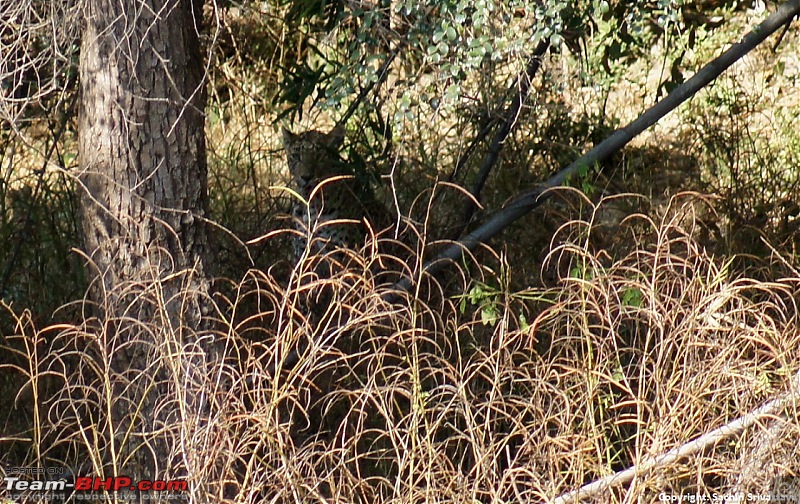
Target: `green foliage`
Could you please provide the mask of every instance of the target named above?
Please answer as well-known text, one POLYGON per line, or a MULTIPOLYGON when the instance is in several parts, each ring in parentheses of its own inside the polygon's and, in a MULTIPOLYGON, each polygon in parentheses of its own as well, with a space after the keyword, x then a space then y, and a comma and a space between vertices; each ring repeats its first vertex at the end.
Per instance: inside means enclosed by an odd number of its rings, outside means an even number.
POLYGON ((287 20, 298 21, 304 20, 311 24, 317 24, 320 28, 329 27, 331 22, 339 16, 345 2, 338 0, 331 1, 327 0, 285 0, 281 3, 290 4, 290 9, 287 15, 287 20))
MULTIPOLYGON (((682 28, 680 3, 668 0, 628 2, 599 0, 568 2, 561 0, 534 4, 520 0, 440 0, 408 1, 384 2, 371 5, 330 2, 295 2, 286 19, 294 26, 302 56, 293 61, 286 61, 282 100, 298 108, 308 97, 323 107, 336 108, 353 97, 359 90, 379 79, 378 71, 393 50, 398 52, 407 76, 417 80, 427 73, 433 77, 425 91, 437 106, 456 103, 462 96, 462 87, 474 73, 525 61, 540 41, 547 40, 555 51, 563 45, 573 52, 581 52, 587 37, 592 37, 592 50, 600 54, 601 66, 608 74, 615 73, 615 64, 625 64, 647 52, 661 35, 677 33, 682 28), (318 36, 332 31, 331 37, 318 36)), ((409 97, 404 94, 399 107, 405 115, 411 108, 409 97)), ((675 77, 682 75, 676 65, 675 77)))
POLYGON ((623 306, 629 307, 633 307, 638 308, 642 306, 643 296, 641 290, 636 288, 628 288, 623 291, 621 302, 623 306))
POLYGON ((599 166, 596 162, 593 168, 591 168, 585 164, 579 166, 575 176, 569 176, 567 179, 567 184, 571 185, 580 189, 585 194, 591 198, 596 193, 597 189, 593 182, 592 177, 599 170, 599 166))
POLYGON ((481 323, 487 326, 494 326, 498 319, 500 311, 498 305, 502 292, 483 283, 476 282, 466 295, 459 296, 460 300, 459 307, 461 313, 464 314, 467 312, 468 303, 473 306, 477 307, 480 313, 481 323))

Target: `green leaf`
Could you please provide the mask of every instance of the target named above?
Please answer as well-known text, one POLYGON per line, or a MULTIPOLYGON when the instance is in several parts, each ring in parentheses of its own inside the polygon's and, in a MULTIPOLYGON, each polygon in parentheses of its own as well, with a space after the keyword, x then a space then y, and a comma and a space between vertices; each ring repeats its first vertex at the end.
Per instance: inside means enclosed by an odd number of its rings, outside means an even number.
POLYGON ((478 285, 477 285, 471 289, 469 293, 469 299, 472 304, 479 304, 483 300, 485 296, 482 288, 478 285))
POLYGON ((588 196, 593 196, 595 192, 595 187, 589 180, 585 179, 582 182, 581 186, 582 192, 583 192, 588 196))
POLYGON ((460 92, 460 86, 457 84, 452 84, 446 89, 445 96, 446 100, 450 101, 454 101, 459 98, 460 92))
POLYGON ((483 325, 494 326, 498 319, 498 315, 496 306, 492 303, 485 305, 481 311, 481 321, 483 325))
POLYGON ((530 329, 530 325, 527 320, 524 314, 520 313, 519 317, 519 321, 520 329, 523 331, 527 331, 530 329))
POLYGON ((641 307, 643 299, 642 291, 637 288, 628 288, 623 291, 622 298, 622 302, 623 306, 641 307))

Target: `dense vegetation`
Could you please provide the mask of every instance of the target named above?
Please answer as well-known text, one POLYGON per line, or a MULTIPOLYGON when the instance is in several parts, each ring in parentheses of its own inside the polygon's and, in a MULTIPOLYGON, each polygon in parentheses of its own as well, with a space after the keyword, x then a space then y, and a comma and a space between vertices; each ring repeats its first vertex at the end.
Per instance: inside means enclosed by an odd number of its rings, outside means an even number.
MULTIPOLYGON (((211 370, 202 390, 211 405, 203 422, 186 411, 180 372, 152 375, 168 392, 162 408, 175 412, 172 425, 155 434, 175 450, 153 478, 186 477, 193 501, 480 502, 545 502, 618 471, 637 466, 745 415, 798 386, 798 197, 800 150, 797 25, 770 39, 682 106, 614 155, 573 177, 534 212, 434 274, 422 266, 479 225, 522 190, 533 188, 665 96, 777 8, 772 3, 643 1, 522 2, 513 0, 429 1, 274 1, 206 4, 202 31, 208 98, 206 123, 213 286, 209 331, 225 346, 227 358, 211 370), (396 218, 396 226, 368 240, 328 276, 316 276, 322 257, 292 258, 290 212, 299 199, 286 170, 279 128, 330 130, 336 123, 347 126, 342 155, 396 218), (412 288, 396 292, 401 278, 412 288)), ((125 474, 127 462, 114 456, 129 437, 118 434, 110 412, 115 392, 131 378, 107 365, 119 340, 92 295, 80 230, 80 159, 76 156, 80 3, 20 2, 0 13, 2 54, 0 177, 0 390, 6 398, 0 432, 2 466, 65 466, 77 475, 125 474)), ((664 495, 798 495, 798 412, 789 400, 747 429, 602 490, 601 502, 653 501, 664 495)), ((157 334, 152 359, 168 363, 182 343, 182 328, 167 328, 156 319, 131 321, 133 339, 157 334)), ((141 290, 158 307, 157 284, 141 290)))

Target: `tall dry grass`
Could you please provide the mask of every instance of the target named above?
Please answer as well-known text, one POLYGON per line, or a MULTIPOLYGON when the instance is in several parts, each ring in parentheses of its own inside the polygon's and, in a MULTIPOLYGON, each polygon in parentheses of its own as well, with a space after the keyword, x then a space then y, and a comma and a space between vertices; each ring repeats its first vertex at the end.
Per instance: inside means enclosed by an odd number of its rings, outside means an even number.
MULTIPOLYGON (((746 413, 786 389, 798 363, 797 273, 784 263, 786 277, 767 283, 731 273, 730 262, 708 254, 700 241, 698 214, 709 211, 707 201, 695 194, 675 196, 663 215, 634 214, 619 222, 601 218, 618 200, 603 201, 582 219, 566 223, 555 236, 547 262, 559 276, 554 286, 509 290, 515 266, 496 253, 483 270, 483 297, 462 297, 469 285, 452 290, 422 276, 413 292, 390 296, 391 284, 381 280, 379 247, 336 255, 339 264, 327 278, 318 276, 320 256, 299 263, 285 282, 265 270, 252 270, 225 296, 216 297, 215 331, 190 335, 190 328, 131 320, 103 320, 89 316, 84 324, 36 328, 26 314, 17 314, 17 334, 10 338, 27 366, 3 366, 29 381, 16 405, 31 404, 32 429, 18 433, 27 465, 66 465, 80 475, 108 475, 125 472, 124 443, 169 446, 171 457, 157 461, 159 477, 187 477, 192 502, 546 502, 563 493, 667 451, 746 413), (130 423, 115 426, 113 411, 133 386, 158 392, 151 419, 142 417, 143 405, 130 404, 130 423), (119 347, 133 341, 149 344, 146 372, 134 374, 114 366, 119 347), (197 358, 208 354, 212 335, 226 351, 226 359, 197 358), (202 407, 191 409, 189 397, 202 397, 202 407)), ((640 475, 593 498, 602 502, 655 501, 660 494, 719 493, 745 487, 767 493, 792 479, 798 465, 789 440, 796 436, 797 413, 791 409, 780 426, 783 449, 770 441, 756 455, 737 437, 640 475), (746 484, 736 479, 755 455, 771 461, 768 481, 746 484)), ((136 293, 158 305, 158 282, 136 293)), ((410 260, 409 275, 420 269, 410 260)), ((761 431, 775 424, 763 419, 761 431)))

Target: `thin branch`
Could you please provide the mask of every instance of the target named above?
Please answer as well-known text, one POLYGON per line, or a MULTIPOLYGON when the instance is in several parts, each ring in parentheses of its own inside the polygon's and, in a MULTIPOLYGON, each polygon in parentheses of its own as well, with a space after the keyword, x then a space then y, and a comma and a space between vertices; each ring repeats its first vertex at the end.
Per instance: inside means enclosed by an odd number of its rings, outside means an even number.
POLYGON ((383 84, 389 73, 389 68, 396 57, 406 44, 406 41, 401 41, 389 55, 378 70, 378 79, 370 83, 362 89, 358 96, 350 105, 336 125, 344 125, 355 112, 361 103, 372 90, 374 88, 383 84))
MULTIPOLYGON (((505 141, 517 120, 523 106, 530 94, 532 81, 540 67, 542 58, 550 46, 549 39, 544 39, 538 44, 525 69, 516 80, 514 85, 518 90, 511 105, 506 112, 504 122, 496 134, 484 159, 478 174, 478 178, 469 194, 473 196, 466 201, 461 223, 455 235, 460 236, 468 225, 477 208, 476 201, 480 201, 480 194, 488 178, 490 172, 496 163, 505 141)), ((457 164, 456 170, 460 169, 457 164)))

